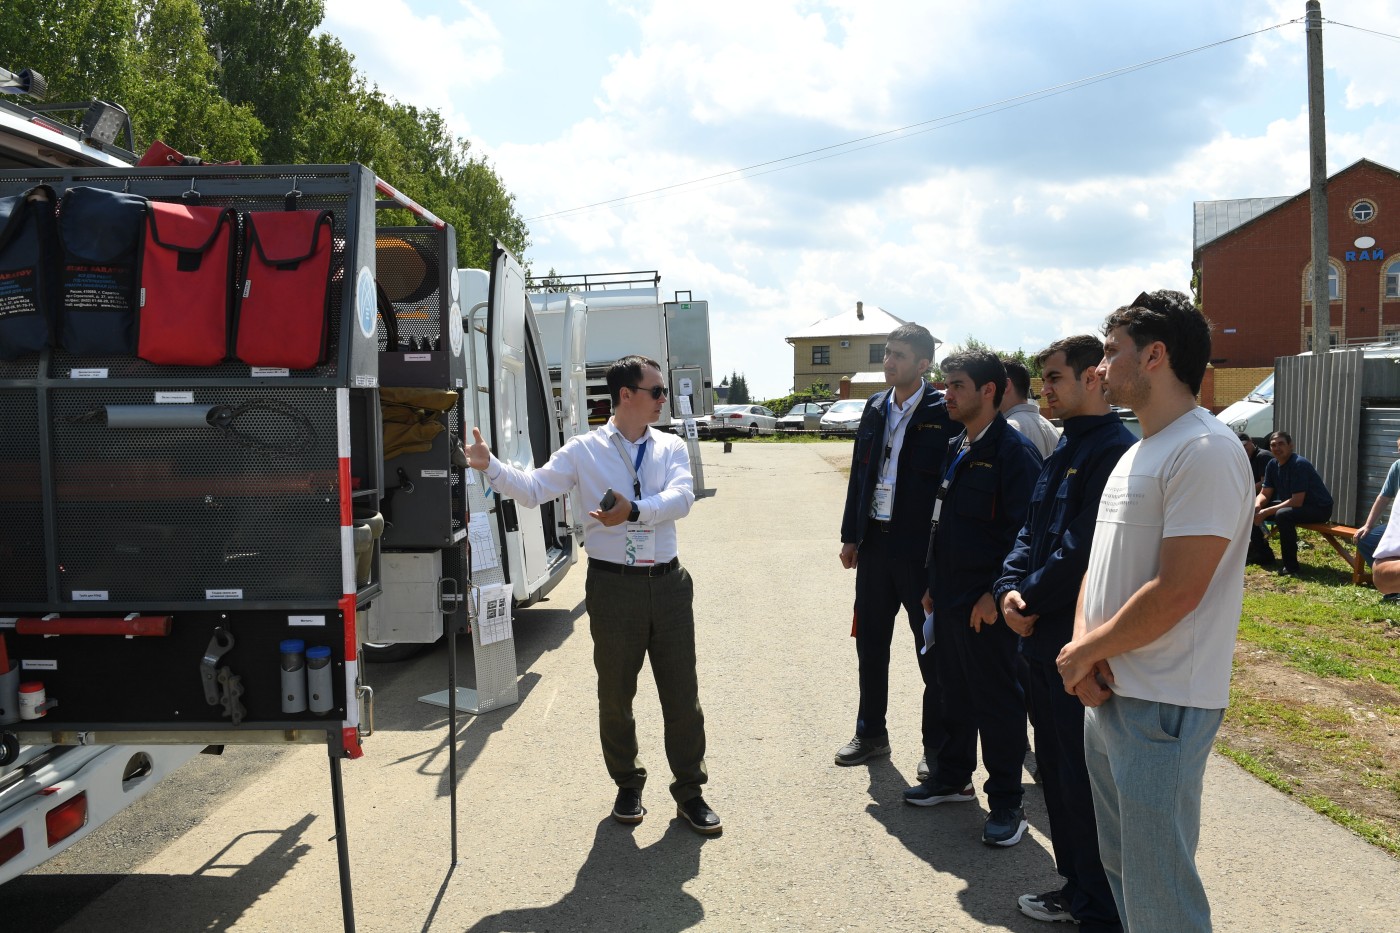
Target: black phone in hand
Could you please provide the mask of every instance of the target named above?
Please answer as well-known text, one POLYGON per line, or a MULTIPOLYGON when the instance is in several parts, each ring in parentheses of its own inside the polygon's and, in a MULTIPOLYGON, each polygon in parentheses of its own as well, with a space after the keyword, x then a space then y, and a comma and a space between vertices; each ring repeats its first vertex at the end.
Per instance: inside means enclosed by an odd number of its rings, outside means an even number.
POLYGON ((609 489, 599 502, 599 507, 600 511, 609 511, 616 505, 617 499, 615 492, 609 489))

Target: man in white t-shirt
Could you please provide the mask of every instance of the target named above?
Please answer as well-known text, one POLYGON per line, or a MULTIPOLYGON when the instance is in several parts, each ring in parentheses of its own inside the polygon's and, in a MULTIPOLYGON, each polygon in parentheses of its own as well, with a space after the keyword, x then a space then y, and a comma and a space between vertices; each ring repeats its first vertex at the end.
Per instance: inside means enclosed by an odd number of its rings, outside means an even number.
POLYGON ((1242 607, 1243 572, 1253 514, 1250 465, 1235 434, 1194 402, 1210 355, 1210 325, 1187 295, 1157 290, 1112 313, 1105 322, 1105 357, 1099 368, 1111 403, 1134 410, 1143 428, 1143 440, 1126 452, 1111 474, 1103 493, 1072 639, 1056 660, 1066 688, 1086 704, 1085 747, 1104 866, 1125 930, 1184 932, 1211 929, 1209 903, 1195 865, 1204 770, 1228 700, 1232 653, 1242 607))

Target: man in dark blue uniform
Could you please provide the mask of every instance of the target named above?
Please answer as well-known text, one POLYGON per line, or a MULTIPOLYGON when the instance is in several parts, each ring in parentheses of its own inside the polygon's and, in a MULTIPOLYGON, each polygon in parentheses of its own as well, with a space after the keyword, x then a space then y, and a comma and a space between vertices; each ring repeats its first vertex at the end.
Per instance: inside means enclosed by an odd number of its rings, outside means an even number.
POLYGON ((856 435, 842 527, 840 559, 844 568, 856 570, 854 633, 859 667, 859 697, 854 738, 835 754, 836 765, 853 765, 890 752, 887 728, 888 670, 895 619, 902 606, 906 611, 924 684, 923 745, 926 755, 937 751, 943 740, 938 688, 932 656, 918 654, 924 615, 919 601, 927 586, 923 570, 929 522, 951 430, 942 394, 923 378, 931 363, 936 342, 927 330, 916 324, 904 324, 888 335, 883 368, 889 388, 868 400, 856 435))
POLYGON ((1266 563, 1272 563, 1272 553, 1262 531, 1263 521, 1272 520, 1278 529, 1282 564, 1279 571, 1280 576, 1297 575, 1300 570, 1297 559, 1297 525, 1327 521, 1330 517, 1334 504, 1332 495, 1310 461, 1294 453, 1292 436, 1283 431, 1276 431, 1269 437, 1269 446, 1275 460, 1267 465, 1261 488, 1256 498, 1254 527, 1251 534, 1251 550, 1261 557, 1267 555, 1266 563))
POLYGON ((1024 522, 1041 460, 1037 449, 998 412, 1007 377, 1002 362, 990 352, 969 349, 944 360, 948 414, 965 429, 951 444, 934 509, 928 552, 928 591, 923 604, 933 614, 934 654, 940 684, 946 737, 925 781, 905 792, 905 802, 920 806, 975 799, 970 780, 975 767, 978 736, 989 778, 984 786, 990 811, 981 836, 984 844, 1014 846, 1025 832, 1021 777, 1027 736, 1024 696, 1017 677, 1018 636, 1002 622, 991 590, 1024 522))
POLYGON ((1022 657, 1027 661, 1030 704, 1034 714, 1036 750, 1058 872, 1066 880, 1058 891, 1020 896, 1018 905, 1024 914, 1045 921, 1075 921, 1088 933, 1122 933, 1114 899, 1100 859, 1095 815, 1084 751, 1084 706, 1077 696, 1066 692, 1055 662, 1061 650, 1072 638, 1076 601, 1087 566, 1100 500, 1112 467, 1137 439, 1110 409, 1097 368, 1104 354, 1101 340, 1089 334, 1059 340, 1037 355, 1044 383, 1043 396, 1063 425, 1063 439, 1041 469, 1024 526, 993 590, 1007 625, 1022 636, 1022 657))

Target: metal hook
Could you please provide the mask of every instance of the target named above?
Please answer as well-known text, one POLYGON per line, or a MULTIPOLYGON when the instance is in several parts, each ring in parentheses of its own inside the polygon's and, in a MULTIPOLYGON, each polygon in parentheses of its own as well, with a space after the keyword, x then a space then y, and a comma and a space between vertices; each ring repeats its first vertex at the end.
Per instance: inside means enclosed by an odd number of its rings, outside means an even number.
POLYGON ((287 198, 297 198, 301 197, 303 193, 298 188, 298 177, 294 175, 292 178, 292 185, 290 190, 286 195, 287 198))
POLYGON ((129 189, 130 177, 123 178, 123 193, 129 193, 129 189))
POLYGON ((190 182, 190 186, 188 190, 182 194, 182 197, 187 198, 193 196, 198 197, 199 193, 196 188, 196 178, 191 177, 190 182))

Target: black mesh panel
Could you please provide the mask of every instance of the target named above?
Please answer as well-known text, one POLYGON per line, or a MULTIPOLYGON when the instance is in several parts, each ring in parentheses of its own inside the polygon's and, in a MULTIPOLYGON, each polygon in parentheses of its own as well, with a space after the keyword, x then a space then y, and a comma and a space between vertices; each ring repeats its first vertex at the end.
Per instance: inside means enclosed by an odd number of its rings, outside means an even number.
POLYGON ((37 602, 46 599, 45 553, 35 393, 31 390, 0 390, 0 601, 37 602))

